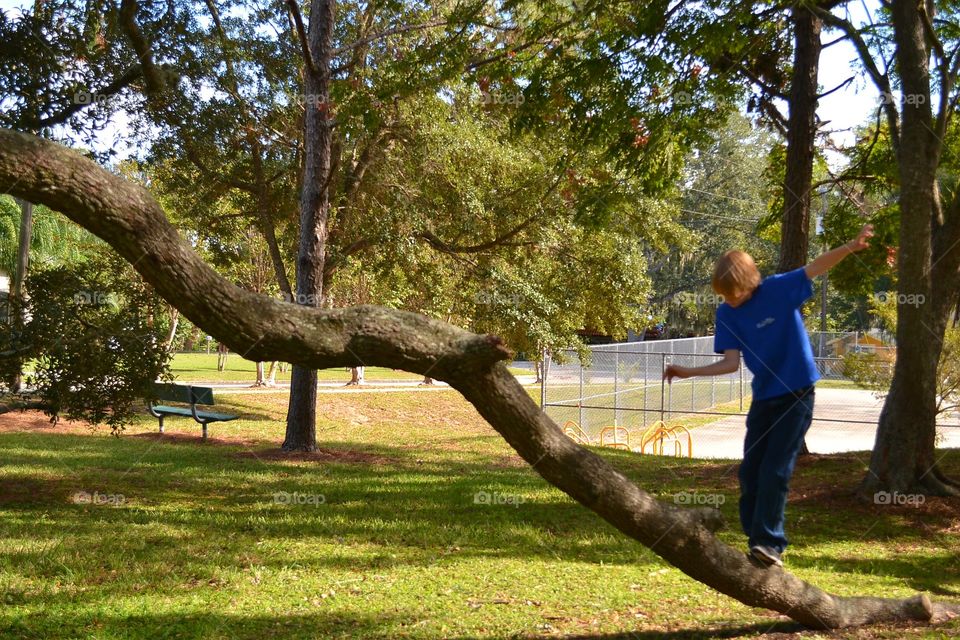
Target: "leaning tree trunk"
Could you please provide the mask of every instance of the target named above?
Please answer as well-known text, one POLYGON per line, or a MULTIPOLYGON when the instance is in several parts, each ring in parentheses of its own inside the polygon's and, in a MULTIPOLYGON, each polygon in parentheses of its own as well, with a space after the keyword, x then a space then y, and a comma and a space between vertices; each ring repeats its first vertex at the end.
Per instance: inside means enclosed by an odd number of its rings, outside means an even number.
MULTIPOLYGON (((937 468, 935 452, 937 374, 948 314, 950 295, 935 290, 932 274, 936 265, 933 256, 933 237, 939 205, 935 179, 941 151, 932 116, 927 44, 922 18, 917 3, 900 0, 893 3, 892 17, 895 29, 896 59, 903 85, 903 95, 913 99, 902 101, 902 124, 898 158, 900 187, 899 202, 900 212, 898 266, 898 287, 897 356, 892 383, 881 414, 869 470, 860 490, 867 495, 880 491, 904 493, 960 494, 937 468)), ((954 282, 939 282, 940 288, 955 292, 954 282)), ((943 280, 956 280, 957 274, 946 275, 943 280)))
MULTIPOLYGON (((794 33, 794 55, 789 104, 789 116, 787 126, 786 164, 784 180, 780 255, 777 272, 783 273, 802 267, 808 261, 810 211, 816 128, 816 113, 818 102, 818 80, 819 60, 822 46, 820 36, 823 21, 806 7, 793 7, 792 14, 794 33)), ((810 454, 805 440, 800 451, 801 455, 810 454)))
MULTIPOLYGON (((329 208, 329 189, 331 166, 332 125, 333 117, 330 100, 330 63, 334 22, 335 0, 312 0, 311 5, 308 41, 305 56, 304 170, 300 204, 300 231, 297 270, 297 304, 318 307, 323 294, 322 285, 329 208)), ((294 359, 293 364, 285 440, 282 449, 289 451, 316 451, 316 410, 318 377, 316 370, 297 365, 294 359)))
POLYGON ((924 594, 908 599, 843 597, 829 594, 777 567, 757 567, 748 555, 721 542, 713 533, 722 525, 720 513, 712 509, 684 509, 653 497, 614 469, 599 455, 574 443, 535 403, 503 363, 513 356, 498 337, 476 334, 418 314, 371 306, 325 310, 290 304, 238 288, 218 274, 195 253, 166 218, 162 210, 144 189, 108 172, 80 154, 48 141, 0 128, 0 191, 47 205, 103 239, 131 264, 156 291, 199 327, 255 361, 279 359, 310 369, 371 365, 405 370, 442 379, 462 393, 501 436, 545 479, 691 577, 750 606, 773 609, 811 627, 826 629, 900 620, 938 620, 960 611, 960 604, 932 603, 924 594))

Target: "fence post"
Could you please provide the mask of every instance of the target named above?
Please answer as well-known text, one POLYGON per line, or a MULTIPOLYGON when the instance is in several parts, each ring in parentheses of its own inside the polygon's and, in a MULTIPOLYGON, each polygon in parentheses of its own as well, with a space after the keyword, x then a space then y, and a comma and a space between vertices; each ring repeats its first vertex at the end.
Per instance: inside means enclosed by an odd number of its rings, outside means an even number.
MULTIPOLYGON (((660 419, 662 423, 665 419, 664 412, 664 408, 665 386, 668 384, 666 379, 661 375, 661 392, 660 415, 660 419)), ((666 370, 667 355, 666 353, 661 353, 662 361, 661 370, 666 370)))
POLYGON ((738 370, 739 372, 739 409, 742 413, 743 409, 743 370, 744 364, 743 366, 742 362, 738 370))
POLYGON ((547 366, 549 355, 546 349, 543 349, 541 353, 541 408, 543 410, 546 403, 546 389, 548 370, 548 366, 547 366))
POLYGON ((710 376, 710 408, 717 406, 717 376, 710 376))
POLYGON ((644 351, 643 355, 644 380, 643 391, 643 415, 644 419, 643 424, 645 428, 646 425, 646 415, 647 405, 648 383, 649 352, 644 351))
POLYGON ((619 390, 619 347, 618 345, 614 354, 615 357, 614 364, 614 426, 620 426, 620 413, 619 390))
POLYGON ((690 378, 691 384, 691 411, 696 411, 695 400, 695 392, 696 382, 695 384, 696 377, 690 378))
POLYGON ((578 422, 580 429, 586 431, 584 423, 584 412, 582 404, 584 396, 584 368, 582 360, 578 354, 578 359, 580 363, 579 378, 578 422))

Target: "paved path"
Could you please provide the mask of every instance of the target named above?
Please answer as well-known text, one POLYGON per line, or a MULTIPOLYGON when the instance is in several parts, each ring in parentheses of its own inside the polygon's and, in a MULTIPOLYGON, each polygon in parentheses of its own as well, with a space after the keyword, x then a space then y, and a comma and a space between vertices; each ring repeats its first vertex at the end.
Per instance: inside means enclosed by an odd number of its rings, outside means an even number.
MULTIPOLYGON (((391 392, 424 392, 450 390, 449 384, 436 380, 433 385, 423 385, 420 380, 378 380, 366 381, 362 386, 348 386, 342 381, 319 381, 318 386, 318 393, 365 393, 374 392, 378 393, 391 392)), ((249 382, 234 383, 194 381, 185 381, 177 380, 177 384, 188 384, 213 388, 223 393, 288 393, 290 384, 285 382, 278 383, 273 387, 251 387, 249 382)), ((527 386, 535 383, 536 377, 532 375, 516 375, 519 384, 527 386)))
MULTIPOLYGON (((823 388, 816 390, 814 421, 807 436, 807 442, 811 452, 824 454, 854 451, 867 451, 873 449, 877 421, 884 401, 875 397, 872 392, 861 390, 823 388), (849 422, 835 422, 816 418, 859 420, 869 421, 868 424, 849 422)), ((693 451, 696 458, 742 458, 742 450, 745 431, 745 416, 732 416, 695 429, 693 451)), ((955 417, 947 423, 952 425, 939 428, 942 437, 941 447, 960 448, 960 425, 955 417)))

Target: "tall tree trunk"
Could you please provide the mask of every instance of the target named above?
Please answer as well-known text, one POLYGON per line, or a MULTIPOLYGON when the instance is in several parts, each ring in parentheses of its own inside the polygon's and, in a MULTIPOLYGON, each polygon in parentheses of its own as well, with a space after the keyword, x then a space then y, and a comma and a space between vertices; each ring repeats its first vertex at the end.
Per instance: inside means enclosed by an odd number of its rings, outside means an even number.
MULTIPOLYGON (((33 203, 21 199, 21 222, 19 231, 17 261, 15 266, 14 281, 8 301, 8 309, 13 312, 12 322, 15 334, 19 335, 24 327, 24 306, 26 291, 25 286, 29 265, 29 255, 32 238, 33 218, 33 203)), ((22 386, 22 371, 23 361, 17 358, 15 369, 11 383, 11 389, 14 393, 18 393, 22 386)))
MULTIPOLYGON (((297 268, 297 303, 309 306, 319 306, 323 293, 322 280, 328 227, 330 174, 331 170, 332 123, 333 115, 330 100, 330 65, 336 4, 334 0, 312 0, 305 60, 304 169, 300 205, 300 231, 297 268)), ((317 371, 295 364, 292 372, 285 441, 282 448, 288 451, 316 451, 316 425, 317 371)))
MULTIPOLYGON (((816 129, 816 113, 818 101, 818 76, 819 60, 822 46, 820 38, 822 22, 813 12, 803 7, 793 7, 792 18, 794 29, 794 60, 789 102, 789 113, 787 133, 786 166, 784 181, 780 256, 777 271, 781 273, 793 270, 805 265, 808 259, 810 209, 816 129)), ((801 455, 810 453, 805 440, 801 449, 801 455)))
MULTIPOLYGON (((861 486, 861 492, 868 495, 881 491, 890 492, 960 495, 956 485, 945 478, 937 467, 935 454, 937 373, 952 296, 933 291, 933 235, 939 209, 936 173, 941 154, 932 115, 928 53, 922 15, 923 5, 904 0, 895 0, 892 5, 897 64, 904 97, 912 98, 901 102, 902 120, 898 160, 900 189, 899 200, 900 213, 898 265, 898 279, 901 295, 897 300, 915 298, 920 304, 898 304, 897 355, 891 387, 880 416, 876 440, 868 473, 861 486)), ((937 283, 955 292, 955 283, 937 283)))

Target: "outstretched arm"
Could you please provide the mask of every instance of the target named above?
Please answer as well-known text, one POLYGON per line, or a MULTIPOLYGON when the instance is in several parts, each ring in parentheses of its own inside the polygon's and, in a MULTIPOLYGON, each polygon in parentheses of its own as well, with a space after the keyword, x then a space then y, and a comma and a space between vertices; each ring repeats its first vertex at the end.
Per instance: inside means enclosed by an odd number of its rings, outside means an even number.
POLYGON ((873 226, 870 224, 865 224, 855 239, 823 254, 804 267, 807 277, 811 279, 824 274, 850 254, 863 250, 869 246, 869 240, 873 235, 873 226))
POLYGON ((709 376, 718 375, 735 372, 740 364, 740 352, 736 349, 729 349, 724 351, 724 355, 723 359, 707 365, 699 367, 684 367, 677 365, 668 365, 664 371, 663 378, 672 384, 672 380, 675 376, 680 379, 697 376, 709 376))

